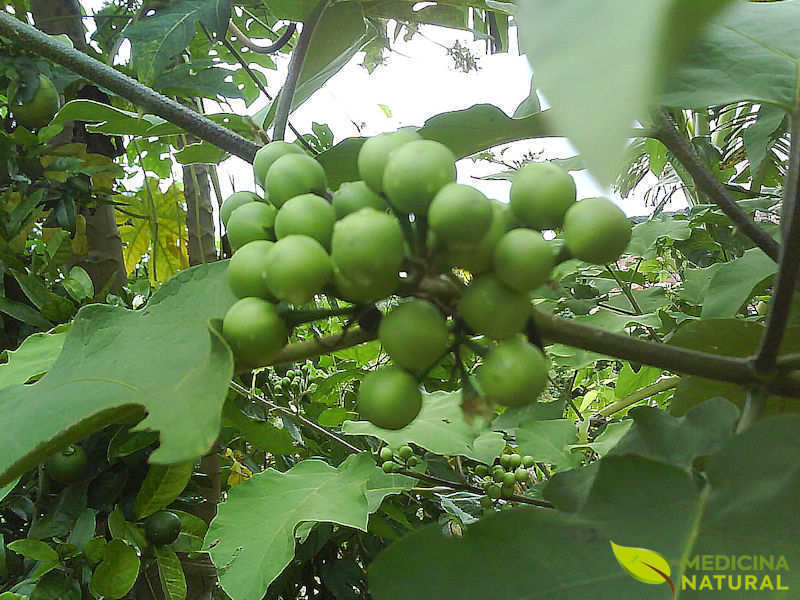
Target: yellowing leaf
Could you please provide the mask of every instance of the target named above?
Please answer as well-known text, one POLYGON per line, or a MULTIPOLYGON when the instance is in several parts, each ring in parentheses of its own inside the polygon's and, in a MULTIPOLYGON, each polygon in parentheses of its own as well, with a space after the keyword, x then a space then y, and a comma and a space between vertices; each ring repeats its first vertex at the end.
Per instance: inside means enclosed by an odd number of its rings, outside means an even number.
POLYGON ((668 581, 671 571, 669 563, 659 554, 649 549, 617 545, 611 540, 612 550, 620 565, 634 578, 644 583, 651 584, 660 584, 668 581))

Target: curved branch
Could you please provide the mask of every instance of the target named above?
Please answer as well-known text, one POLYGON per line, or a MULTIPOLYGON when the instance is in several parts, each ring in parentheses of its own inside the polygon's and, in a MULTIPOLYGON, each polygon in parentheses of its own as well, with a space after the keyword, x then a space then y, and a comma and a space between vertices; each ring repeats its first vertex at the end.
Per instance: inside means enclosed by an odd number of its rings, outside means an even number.
POLYGON ((273 140, 284 140, 286 125, 291 111, 291 107, 298 80, 310 45, 314 30, 331 0, 321 0, 307 20, 303 22, 303 27, 291 56, 286 80, 280 92, 275 118, 273 134, 273 140))
POLYGON ((232 20, 229 24, 229 29, 237 38, 245 46, 252 51, 259 54, 274 54, 287 45, 296 30, 296 23, 291 23, 283 34, 273 43, 268 46, 259 46, 252 41, 249 37, 240 30, 232 20))
POLYGON ((679 383, 681 378, 678 376, 673 376, 662 379, 657 382, 640 389, 630 394, 624 398, 605 407, 598 411, 598 414, 604 417, 608 417, 642 400, 644 400, 659 393, 675 388, 679 383))
POLYGON ((792 307, 792 301, 800 276, 800 263, 797 258, 800 254, 800 202, 798 198, 800 191, 800 111, 791 115, 791 146, 789 160, 789 167, 786 177, 781 215, 781 226, 783 237, 777 276, 766 327, 754 365, 757 371, 766 373, 774 367, 792 307))
POLYGON ((65 46, 35 28, 23 23, 7 13, 0 11, 0 33, 12 41, 102 86, 135 104, 185 129, 197 137, 251 163, 259 146, 170 99, 156 92, 130 77, 74 49, 65 46))
POLYGON ((709 196, 712 201, 724 212, 733 223, 773 260, 778 261, 779 245, 768 233, 758 226, 736 202, 727 190, 705 166, 692 148, 687 140, 677 129, 669 116, 664 111, 658 111, 655 116, 657 127, 654 137, 662 142, 675 156, 691 175, 699 189, 709 196))
POLYGON ((674 372, 745 385, 765 383, 770 391, 800 399, 800 388, 797 377, 788 376, 769 379, 760 377, 755 371, 750 357, 732 357, 713 354, 670 345, 651 342, 606 331, 534 310, 533 315, 535 323, 541 335, 551 341, 627 360, 632 360, 674 372))

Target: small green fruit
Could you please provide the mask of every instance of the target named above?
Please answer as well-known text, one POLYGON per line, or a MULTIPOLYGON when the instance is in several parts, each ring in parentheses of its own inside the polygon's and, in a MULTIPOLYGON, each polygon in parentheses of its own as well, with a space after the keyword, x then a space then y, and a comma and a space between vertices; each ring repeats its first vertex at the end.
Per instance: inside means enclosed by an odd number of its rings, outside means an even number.
POLYGON ((403 445, 398 450, 398 456, 404 460, 408 460, 413 454, 413 449, 407 445, 403 445))
POLYGON ((229 343, 238 362, 250 367, 264 366, 286 345, 288 338, 288 328, 278 313, 274 305, 260 298, 248 297, 240 300, 231 306, 224 318, 222 332, 225 339, 229 343))
POLYGON ((487 399, 502 405, 516 407, 526 405, 534 401, 544 389, 547 382, 548 366, 547 361, 539 349, 526 341, 522 336, 515 336, 499 343, 490 352, 478 369, 477 379, 487 399))
POLYGON ((632 232, 631 222, 620 208, 607 198, 587 198, 573 205, 565 214, 563 233, 567 247, 572 256, 592 264, 604 264, 614 262, 623 254, 631 238, 632 232))
POLYGON ((475 242, 488 232, 493 216, 492 203, 482 192, 470 186, 456 183, 449 183, 440 190, 433 199, 428 210, 428 223, 432 231, 446 244, 475 242))
POLYGON ((270 291, 279 299, 297 305, 308 302, 325 287, 332 277, 333 272, 330 258, 318 241, 310 237, 302 235, 291 235, 277 241, 268 254, 267 281, 270 291))
POLYGON ((289 199, 279 210, 275 218, 275 233, 278 239, 284 238, 290 235, 304 235, 314 238, 325 248, 329 248, 334 225, 336 218, 334 208, 325 199, 313 194, 305 194, 289 199))
POLYGON ((440 311, 432 304, 424 300, 411 300, 392 310, 381 320, 378 331, 379 340, 395 364, 405 369, 413 371, 429 368, 447 350, 449 334, 445 320, 440 311))
POLYGON ((238 249, 230 260, 227 270, 227 279, 232 292, 239 298, 256 297, 271 301, 277 301, 270 291, 267 282, 267 256, 275 242, 263 240, 256 240, 248 243, 238 249))
POLYGON ((18 124, 30 129, 38 129, 47 126, 58 111, 60 103, 58 92, 50 79, 40 73, 38 87, 31 101, 22 103, 12 102, 9 106, 10 110, 18 124))
POLYGON ((530 473, 523 467, 518 467, 514 473, 515 480, 518 482, 523 483, 527 482, 530 478, 530 473))
POLYGON ((383 175, 390 155, 396 150, 407 143, 420 140, 420 136, 411 130, 398 130, 400 131, 379 134, 366 140, 360 149, 357 161, 359 173, 362 179, 375 193, 383 193, 383 175))
POLYGON ((550 244, 542 236, 539 232, 528 229, 515 229, 508 232, 498 241, 493 254, 493 268, 498 279, 510 288, 518 292, 528 292, 544 284, 549 278, 555 262, 554 254, 550 244))
POLYGON ((156 546, 162 546, 174 542, 179 536, 181 529, 181 520, 174 512, 163 510, 155 513, 146 520, 144 526, 146 539, 152 544, 156 546))
POLYGON ((493 339, 501 339, 509 337, 523 330, 531 314, 531 305, 527 295, 510 289, 502 283, 494 274, 483 274, 471 282, 459 302, 458 311, 460 315, 469 326, 476 332, 487 336, 493 339))
POLYGON ((392 450, 387 446, 384 447, 380 449, 380 458, 385 461, 389 461, 393 459, 394 454, 392 450))
POLYGON ((304 154, 303 150, 294 144, 279 140, 268 143, 256 152, 253 163, 254 174, 257 182, 263 189, 266 189, 266 177, 269 170, 273 163, 279 158, 287 154, 304 154))
POLYGON ((510 206, 516 217, 524 224, 537 230, 554 229, 560 227, 564 219, 565 212, 576 202, 576 189, 574 181, 567 171, 550 163, 527 163, 521 167, 513 177, 510 195, 510 206))
POLYGON ((227 228, 230 217, 233 211, 241 206, 250 202, 265 202, 259 195, 252 192, 244 191, 240 191, 232 194, 225 200, 220 208, 220 218, 224 226, 227 228))
POLYGON ((327 186, 327 179, 323 167, 314 159, 304 154, 289 153, 279 157, 270 167, 265 180, 269 201, 279 208, 290 199, 308 193, 325 194, 327 186))
POLYGON ((237 208, 232 212, 228 221, 227 230, 228 239, 232 248, 237 250, 253 240, 274 240, 274 227, 276 212, 275 208, 263 202, 248 202, 237 208))
POLYGON ((392 367, 385 367, 368 374, 361 383, 358 395, 358 407, 360 415, 378 427, 395 430, 401 429, 411 423, 420 412, 422 404, 422 397, 416 379, 405 371, 392 367))
POLYGON ((81 446, 72 444, 50 457, 44 464, 45 471, 50 478, 59 483, 67 485, 83 478, 86 473, 88 465, 88 459, 86 453, 81 446))
POLYGON ((405 213, 425 214, 435 195, 446 185, 456 180, 455 156, 447 147, 438 142, 430 140, 409 142, 390 154, 383 176, 383 189, 395 209, 405 213))
POLYGON ((382 212, 388 210, 388 206, 383 198, 376 193, 363 181, 342 183, 338 190, 334 193, 332 203, 337 219, 340 219, 348 215, 356 212, 364 208, 372 208, 382 212))

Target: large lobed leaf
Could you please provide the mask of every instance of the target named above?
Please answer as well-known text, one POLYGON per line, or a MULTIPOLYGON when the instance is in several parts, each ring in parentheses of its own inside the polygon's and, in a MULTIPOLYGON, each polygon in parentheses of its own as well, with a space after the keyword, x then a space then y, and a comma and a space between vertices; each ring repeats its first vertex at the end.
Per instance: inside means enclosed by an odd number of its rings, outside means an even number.
POLYGON ((235 300, 225 283, 226 261, 192 268, 167 281, 143 309, 136 311, 105 305, 88 305, 79 312, 65 340, 63 351, 48 373, 36 384, 11 386, 0 390, 0 421, 14 424, 14 434, 0 437, 0 485, 5 484, 43 460, 57 449, 111 423, 146 412, 147 416, 136 428, 160 431, 160 446, 151 456, 151 462, 166 464, 191 460, 205 453, 211 446, 219 432, 222 408, 233 371, 233 360, 229 349, 215 330, 209 330, 208 319, 221 317, 235 300))
POLYGON ((800 0, 787 0, 780 2, 740 2, 709 26, 708 30, 699 42, 682 58, 681 66, 669 80, 661 100, 666 105, 679 107, 702 108, 745 100, 776 105, 790 112, 800 103, 798 68, 800 62, 800 39, 797 34, 797 24, 800 17, 800 0))
POLYGON ((631 2, 627 0, 602 0, 582 3, 579 7, 571 3, 542 0, 520 1, 517 16, 521 51, 527 53, 539 87, 551 104, 553 121, 575 144, 590 170, 604 183, 612 184, 623 159, 626 139, 634 119, 641 119, 674 61, 693 40, 708 20, 732 0, 651 0, 647 2, 631 2))
MULTIPOLYGON (((658 552, 669 564, 677 592, 685 574, 688 578, 726 574, 732 571, 698 571, 687 563, 698 556, 783 556, 789 567, 775 570, 733 571, 733 575, 756 575, 760 586, 766 574, 775 588, 779 574, 785 590, 762 589, 757 597, 789 600, 800 582, 800 573, 791 567, 800 561, 800 546, 796 545, 800 522, 793 513, 800 488, 800 468, 794 458, 800 450, 798 415, 768 418, 734 438, 730 425, 731 407, 722 401, 710 404, 681 423, 665 416, 638 420, 621 442, 620 454, 609 456, 586 468, 556 475, 544 493, 557 503, 558 510, 519 509, 498 512, 469 527, 462 538, 446 538, 437 525, 428 526, 393 544, 374 561, 369 570, 370 590, 374 599, 455 597, 465 600, 502 599, 628 599, 673 597, 666 584, 646 586, 630 577, 615 561, 611 543, 658 552), (666 444, 653 455, 645 431, 665 440, 672 430, 687 446, 676 455, 666 444), (697 479, 686 466, 689 459, 707 454, 705 477, 697 479), (696 428, 698 423, 717 428, 713 441, 705 439, 704 427, 696 428), (443 577, 442 573, 458 573, 458 577, 443 577), (638 454, 640 450, 652 454, 650 458, 638 454)), ((682 600, 706 599, 712 596, 708 588, 693 590, 687 587, 677 593, 682 600)), ((723 588, 725 598, 756 598, 751 590, 729 591, 723 588)))
POLYGON ((285 474, 271 469, 255 475, 244 484, 232 488, 226 501, 220 505, 217 517, 212 521, 204 543, 218 571, 221 586, 233 600, 261 598, 269 585, 292 560, 295 550, 296 527, 303 522, 330 522, 366 531, 369 514, 377 509, 383 498, 413 486, 413 480, 403 476, 384 474, 367 453, 349 456, 337 469, 318 459, 301 461, 285 474))

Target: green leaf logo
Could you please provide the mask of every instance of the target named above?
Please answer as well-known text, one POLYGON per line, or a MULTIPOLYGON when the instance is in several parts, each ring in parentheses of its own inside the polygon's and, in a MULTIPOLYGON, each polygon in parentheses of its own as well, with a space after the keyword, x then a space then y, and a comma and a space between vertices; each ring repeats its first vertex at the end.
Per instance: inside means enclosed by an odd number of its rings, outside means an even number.
POLYGON ((666 581, 674 593, 674 586, 670 578, 671 571, 669 563, 658 553, 648 549, 618 545, 611 541, 612 550, 618 562, 632 577, 646 584, 660 584, 666 581))

